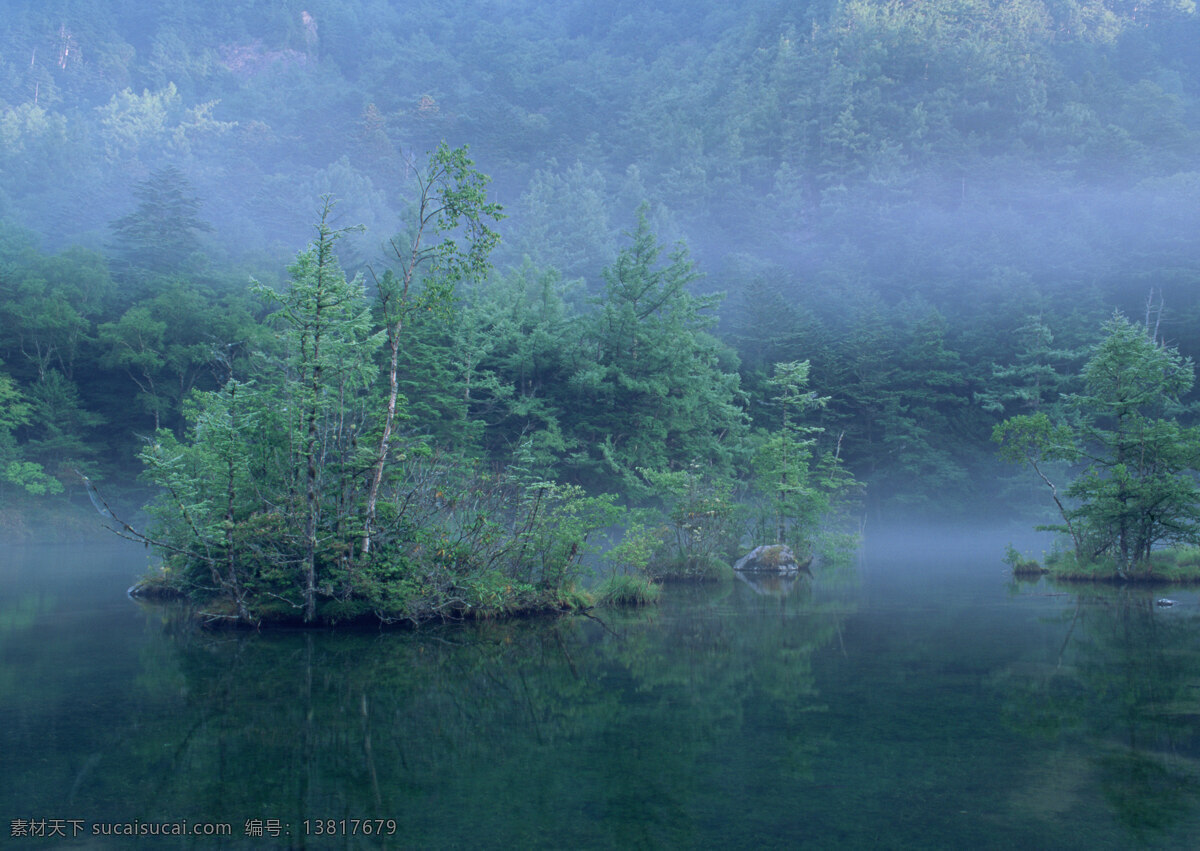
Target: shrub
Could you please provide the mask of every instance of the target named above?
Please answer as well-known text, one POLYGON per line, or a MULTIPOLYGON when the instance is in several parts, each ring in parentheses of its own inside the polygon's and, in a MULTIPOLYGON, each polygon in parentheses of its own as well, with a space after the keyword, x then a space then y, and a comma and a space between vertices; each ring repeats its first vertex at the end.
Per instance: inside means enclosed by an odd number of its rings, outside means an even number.
POLYGON ((1048 569, 1035 560, 1025 558, 1009 543, 1006 548, 1004 562, 1009 565, 1014 576, 1039 576, 1047 573, 1048 569))

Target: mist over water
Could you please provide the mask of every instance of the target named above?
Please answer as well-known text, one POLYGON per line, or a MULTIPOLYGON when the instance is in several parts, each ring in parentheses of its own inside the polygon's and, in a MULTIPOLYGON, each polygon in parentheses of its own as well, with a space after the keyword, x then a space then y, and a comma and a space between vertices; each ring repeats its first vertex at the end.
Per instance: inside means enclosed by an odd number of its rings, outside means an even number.
POLYGON ((823 571, 785 596, 759 593, 744 583, 672 586, 651 610, 401 631, 199 632, 176 619, 171 608, 139 606, 113 590, 142 568, 141 550, 124 546, 11 550, 1 565, 0 742, 6 766, 0 792, 10 818, 63 818, 95 823, 155 820, 229 823, 232 847, 264 847, 245 833, 248 819, 279 819, 297 838, 309 817, 395 820, 397 836, 345 840, 353 847, 390 847, 398 839, 428 847, 452 847, 484 833, 499 844, 543 847, 649 844, 746 847, 803 841, 816 847, 1047 844, 1063 847, 1181 846, 1200 824, 1200 788, 1192 765, 1198 737, 1193 716, 1172 710, 1196 672, 1196 593, 1184 590, 1171 610, 1154 608, 1150 591, 1076 590, 1009 583, 967 535, 926 538, 924 530, 909 538, 876 539, 855 567, 823 571))

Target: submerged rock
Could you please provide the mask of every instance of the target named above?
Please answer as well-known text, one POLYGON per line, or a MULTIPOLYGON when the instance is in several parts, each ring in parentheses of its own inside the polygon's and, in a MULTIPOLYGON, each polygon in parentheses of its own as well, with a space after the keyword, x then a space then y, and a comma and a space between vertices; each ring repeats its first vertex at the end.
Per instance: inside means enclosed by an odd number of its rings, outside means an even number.
POLYGON ((811 556, 802 561, 797 560, 789 546, 781 544, 758 546, 736 562, 734 566, 735 571, 793 574, 802 572, 811 575, 809 568, 812 560, 811 556))

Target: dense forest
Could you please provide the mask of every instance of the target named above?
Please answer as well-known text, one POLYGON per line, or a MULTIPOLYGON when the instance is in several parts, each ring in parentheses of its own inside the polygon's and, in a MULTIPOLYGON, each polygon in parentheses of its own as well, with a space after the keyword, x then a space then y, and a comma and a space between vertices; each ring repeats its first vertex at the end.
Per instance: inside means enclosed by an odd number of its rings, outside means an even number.
MULTIPOLYGON (((115 500, 142 501, 171 477, 151 456, 172 440, 183 448, 238 386, 266 394, 269 379, 352 388, 372 456, 349 431, 325 446, 348 499, 374 500, 373 460, 398 451, 412 464, 448 451, 478 471, 505 470, 510 477, 665 510, 758 493, 761 524, 835 507, 849 521, 1029 514, 1045 502, 1028 473, 1003 464, 990 435, 1004 418, 1053 410, 1070 392, 1116 310, 1189 357, 1200 344, 1196 192, 1200 182, 1200 21, 1190 0, 988 0, 632 3, 328 0, 212 4, 11 0, 0 40, 0 508, 11 531, 54 506, 89 504, 80 471, 115 500), (335 269, 324 249, 337 252, 335 282, 346 289, 341 343, 358 361, 330 371, 303 359, 297 287, 335 269), (430 221, 428 264, 416 243, 426 199, 469 189, 477 220, 430 221), (808 489, 804 506, 777 483, 786 464, 808 489), (438 176, 453 156, 463 171, 438 176)), ((260 400, 256 415, 316 403, 301 392, 260 400)))

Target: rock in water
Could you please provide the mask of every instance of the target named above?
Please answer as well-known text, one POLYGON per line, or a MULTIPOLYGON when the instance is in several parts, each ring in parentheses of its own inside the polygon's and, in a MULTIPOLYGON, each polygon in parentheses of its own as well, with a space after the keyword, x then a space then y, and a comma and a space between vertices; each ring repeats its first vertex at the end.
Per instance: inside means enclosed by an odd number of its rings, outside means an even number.
POLYGON ((792 574, 800 572, 810 573, 811 556, 802 562, 798 561, 788 545, 778 544, 758 546, 734 564, 734 571, 792 574))

